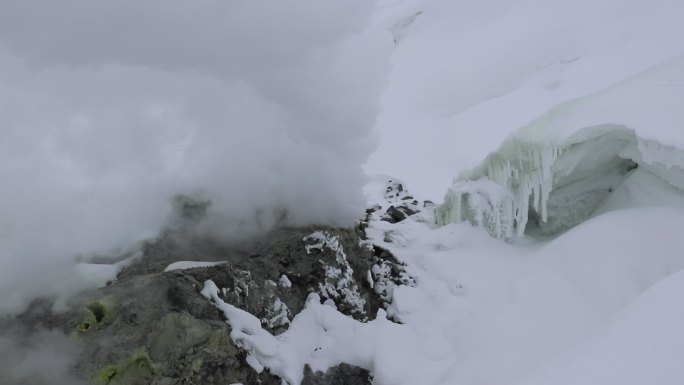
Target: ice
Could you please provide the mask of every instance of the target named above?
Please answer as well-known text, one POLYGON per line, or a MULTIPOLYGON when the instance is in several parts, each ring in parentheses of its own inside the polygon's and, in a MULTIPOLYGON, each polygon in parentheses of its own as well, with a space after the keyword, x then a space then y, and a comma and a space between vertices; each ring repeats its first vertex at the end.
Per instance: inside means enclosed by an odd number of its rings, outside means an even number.
MULTIPOLYGON (((383 0, 379 13, 387 28, 419 11, 423 11, 403 33, 393 55, 389 85, 383 96, 383 112, 377 124, 383 139, 366 166, 369 172, 400 177, 409 185, 416 196, 425 199, 439 199, 450 185, 452 177, 464 170, 474 168, 509 135, 558 106, 622 86, 649 71, 660 71, 684 54, 684 46, 675 42, 674 36, 681 36, 684 30, 678 16, 683 11, 681 2, 674 0, 610 0, 599 3, 585 0, 560 0, 552 2, 540 0, 486 0, 475 2, 444 0, 420 1, 383 0)), ((604 98, 590 115, 603 111, 604 121, 570 123, 571 131, 603 123, 614 123, 651 132, 640 136, 682 148, 681 121, 676 114, 681 111, 682 81, 680 68, 651 81, 644 78, 632 89, 636 92, 620 92, 604 98), (654 113, 642 114, 648 108, 654 113)))
MULTIPOLYGON (((629 90, 629 96, 641 90, 626 87, 626 91, 620 88, 606 94, 593 97, 591 103, 581 100, 553 111, 517 131, 498 150, 487 157, 480 166, 459 175, 445 196, 444 204, 436 209, 437 224, 466 221, 485 228, 489 234, 497 238, 509 239, 529 233, 555 235, 589 218, 599 206, 625 179, 637 167, 658 177, 675 187, 684 188, 684 150, 676 146, 666 145, 650 138, 663 129, 654 115, 652 125, 642 128, 610 123, 630 117, 617 115, 614 119, 603 116, 603 110, 597 114, 594 102, 600 106, 607 95, 616 98, 629 90), (573 128, 567 121, 575 121, 598 124, 573 128)), ((640 114, 635 121, 644 120, 640 114)))
MULTIPOLYGON (((272 337, 239 340, 265 368, 296 385, 305 362, 320 371, 342 362, 370 369, 374 385, 459 384, 565 383, 676 383, 681 373, 673 363, 682 355, 679 306, 681 280, 684 218, 684 107, 684 47, 672 37, 682 35, 681 2, 672 0, 585 1, 489 0, 476 2, 384 0, 378 8, 382 24, 393 31, 397 42, 389 86, 383 98, 384 112, 377 123, 384 136, 367 169, 400 176, 422 200, 443 194, 452 176, 457 175, 442 204, 394 225, 371 216, 366 233, 371 243, 392 253, 415 281, 415 286, 396 284, 391 288, 386 310, 367 323, 355 321, 313 296, 285 333, 274 338, 279 347, 272 351, 272 337)), ((366 187, 369 204, 386 208, 385 185, 396 178, 379 177, 366 187)), ((335 250, 335 242, 320 233, 310 239, 310 252, 325 247, 335 250)), ((369 283, 382 295, 388 291, 372 274, 369 283)), ((344 268, 330 269, 330 277, 343 276, 344 268)), ((242 317, 225 311, 231 325, 242 317)), ((382 276, 382 265, 370 273, 382 276)))

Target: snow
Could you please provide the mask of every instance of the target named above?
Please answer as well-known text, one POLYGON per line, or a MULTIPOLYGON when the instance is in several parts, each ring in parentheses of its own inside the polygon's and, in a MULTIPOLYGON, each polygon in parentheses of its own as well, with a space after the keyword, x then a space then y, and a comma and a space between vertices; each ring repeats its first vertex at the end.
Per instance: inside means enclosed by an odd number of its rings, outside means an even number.
POLYGON ((288 288, 292 287, 292 284, 287 275, 283 274, 280 278, 278 282, 279 285, 284 288, 288 288))
MULTIPOLYGON (((31 286, 31 290, 35 290, 34 295, 43 295, 47 294, 55 297, 52 307, 52 311, 57 312, 67 311, 69 308, 68 301, 75 295, 87 289, 100 288, 117 279, 118 274, 126 267, 143 257, 141 250, 136 252, 131 252, 129 256, 115 263, 102 263, 80 262, 70 266, 66 266, 60 270, 52 272, 55 282, 36 282, 31 286)), ((12 293, 10 293, 9 298, 5 298, 8 304, 13 302, 12 293)))
POLYGON ((630 385, 653 384, 673 385, 681 384, 684 379, 684 368, 681 364, 681 358, 684 353, 684 335, 681 331, 681 326, 684 322, 684 311, 682 296, 684 292, 684 272, 678 272, 656 284, 622 311, 606 325, 569 353, 542 368, 521 384, 613 384, 630 385))
MULTIPOLYGON (((359 164, 372 148, 369 126, 375 119, 377 93, 389 45, 394 45, 381 113, 376 122, 380 144, 364 166, 370 177, 364 191, 368 205, 378 209, 369 214, 366 245, 376 245, 395 255, 411 284, 390 281, 391 265, 375 264, 366 279, 387 306, 365 323, 338 312, 336 302, 362 312, 365 305, 338 237, 319 230, 302 239, 307 254, 333 253, 317 293, 310 295, 303 310, 295 315, 276 297, 262 320, 222 300, 226 290, 207 280, 201 293, 220 310, 231 327, 230 340, 246 351, 245 362, 258 372, 267 370, 290 385, 300 385, 305 364, 318 372, 345 362, 371 371, 374 385, 684 384, 681 358, 684 354, 684 236, 684 44, 684 3, 680 0, 378 0, 368 29, 364 25, 372 3, 357 2, 343 18, 326 8, 327 22, 306 8, 278 7, 289 15, 302 14, 306 23, 253 52, 238 39, 227 39, 241 53, 240 68, 225 70, 208 56, 195 74, 186 54, 167 64, 133 49, 120 69, 97 57, 103 74, 116 79, 148 79, 122 93, 160 100, 142 114, 164 128, 133 142, 148 145, 119 153, 135 135, 128 133, 120 146, 102 140, 116 158, 132 159, 122 166, 108 158, 90 165, 88 153, 101 147, 77 140, 76 151, 69 142, 74 136, 55 128, 54 143, 14 154, 3 176, 53 177, 40 189, 21 188, 2 201, 12 215, 0 224, 9 245, 38 247, 41 256, 74 239, 63 223, 79 223, 84 230, 99 217, 103 223, 134 223, 138 233, 160 220, 160 192, 148 176, 161 174, 161 182, 186 189, 203 187, 218 197, 219 214, 236 212, 252 228, 268 228, 293 212, 293 224, 325 222, 340 215, 354 218, 360 180, 359 164), (397 224, 381 221, 382 213, 410 196, 418 200, 445 198, 434 208, 411 204, 422 211, 397 224), (150 212, 137 220, 105 202, 130 186, 141 181, 133 200, 150 212), (62 206, 24 198, 23 190, 53 192, 62 206), (255 131, 245 138, 220 128, 226 123, 255 131), (174 107, 187 93, 198 100, 184 112, 174 107), (124 177, 150 155, 151 163, 134 179, 124 177), (330 21, 338 31, 319 40, 316 31, 330 21), (211 108, 215 99, 237 102, 235 109, 211 108), (72 197, 94 196, 89 205, 62 203, 72 197), (135 91, 157 88, 167 84, 169 96, 135 91), (262 328, 290 325, 277 337, 262 328), (51 188, 70 178, 79 186, 64 185, 65 192, 51 188), (233 172, 225 179, 216 177, 216 170, 233 172), (43 227, 46 214, 59 219, 43 227), (158 142, 163 153, 147 154, 158 142), (45 158, 32 156, 46 149, 52 153, 45 158), (106 173, 101 183, 90 174, 106 173), (204 122, 214 129, 199 131, 204 122)), ((21 42, 27 34, 5 34, 0 41, 0 60, 9 90, 25 90, 38 103, 10 116, 8 123, 52 121, 35 112, 65 90, 99 79, 106 90, 109 83, 88 69, 73 70, 74 81, 63 82, 59 58, 46 57, 45 78, 34 79, 21 62, 40 59, 42 41, 21 42)), ((57 308, 66 304, 63 295, 114 279, 122 265, 81 264, 57 270, 49 280, 35 280, 28 294, 3 296, 0 306, 18 310, 35 294, 54 293, 57 308)), ((137 123, 138 107, 111 108, 108 98, 83 104, 83 95, 73 97, 54 118, 79 132, 101 122, 99 116, 124 116, 122 123, 137 123)), ((81 236, 83 245, 98 245, 112 236, 98 232, 81 236)), ((6 150, 23 141, 21 125, 12 126, 6 150)), ((218 264, 184 261, 169 265, 165 271, 218 264)), ((261 24, 246 22, 238 30, 263 32, 261 24)), ((268 285, 293 286, 285 274, 268 285)), ((241 227, 239 219, 219 232, 226 235, 241 227)), ((204 41, 212 27, 187 41, 204 41)), ((194 52, 195 44, 184 44, 180 52, 194 52)), ((104 226, 128 231, 129 226, 104 226)))
MULTIPOLYGON (((367 232, 373 242, 398 256, 417 285, 395 287, 387 313, 422 336, 430 351, 441 352, 446 365, 427 364, 421 384, 678 384, 684 381, 678 360, 682 353, 681 308, 682 232, 684 221, 684 48, 675 37, 684 35, 684 27, 679 21, 684 4, 674 0, 545 1, 541 0, 429 1, 385 0, 377 9, 376 21, 392 31, 396 40, 389 85, 383 96, 383 111, 378 122, 382 142, 365 167, 369 173, 399 176, 419 199, 444 199, 441 205, 396 224, 372 221, 367 232)), ((379 186, 390 177, 373 179, 365 190, 370 205, 383 205, 379 186)), ((397 348, 385 354, 403 355, 397 348)))
POLYGON ((291 313, 287 305, 278 298, 275 298, 270 308, 267 309, 268 316, 262 319, 262 324, 264 324, 271 328, 282 326, 286 325, 290 323, 291 313))
POLYGON ((364 314, 365 299, 361 297, 353 276, 353 270, 348 261, 344 250, 337 235, 333 235, 326 231, 317 231, 303 238, 307 254, 311 254, 312 251, 318 251, 323 252, 326 248, 334 253, 336 265, 325 264, 321 259, 320 261, 324 264, 325 272, 325 277, 324 282, 319 282, 319 291, 322 296, 333 301, 338 300, 349 305, 357 314, 364 314))
POLYGON ((319 295, 311 294, 307 300, 305 309, 294 318, 289 329, 281 335, 273 336, 257 324, 258 320, 250 314, 224 302, 218 295, 219 290, 212 281, 207 281, 202 291, 203 295, 214 303, 223 313, 232 329, 230 336, 235 343, 248 351, 248 364, 257 370, 268 367, 269 372, 280 377, 289 385, 297 385, 301 383, 305 363, 315 371, 324 371, 343 362, 371 370, 375 381, 387 384, 418 383, 426 378, 436 379, 435 375, 415 368, 435 368, 432 360, 441 358, 439 354, 423 355, 427 348, 421 338, 411 328, 391 322, 385 318, 385 312, 380 310, 375 320, 364 323, 357 321, 338 312, 335 308, 321 303, 319 295))
MULTIPOLYGON (((589 218, 598 207, 626 178, 633 169, 638 168, 662 179, 670 185, 684 187, 684 150, 639 137, 634 130, 608 123, 578 129, 560 144, 554 144, 549 137, 527 137, 524 129, 520 130, 496 152, 487 157, 479 167, 461 174, 446 194, 444 204, 437 209, 437 223, 443 224, 468 220, 473 224, 484 227, 494 237, 506 239, 523 236, 528 229, 530 214, 537 219, 531 226, 543 233, 553 235, 565 230, 589 218)), ((545 132, 553 133, 553 125, 547 127, 545 132)))
POLYGON ((476 166, 509 135, 557 108, 585 110, 565 122, 555 122, 568 130, 559 134, 571 133, 576 129, 606 122, 634 126, 642 137, 681 147, 679 100, 682 92, 681 59, 684 49, 674 36, 681 36, 684 29, 678 19, 683 6, 678 0, 611 0, 599 2, 562 0, 550 2, 541 0, 484 0, 473 3, 447 0, 419 1, 384 0, 378 8, 377 22, 387 26, 422 11, 404 32, 393 53, 389 85, 383 96, 383 111, 377 124, 382 136, 380 146, 365 166, 369 173, 394 175, 402 178, 419 198, 439 198, 449 186, 452 176, 476 166))
POLYGON ((296 385, 305 362, 320 371, 341 362, 370 369, 375 385, 442 384, 679 384, 684 376, 677 359, 682 356, 681 305, 684 262, 684 146, 684 47, 672 37, 684 35, 684 27, 678 20, 684 8, 680 1, 611 0, 598 3, 589 1, 493 0, 470 2, 443 0, 384 0, 376 8, 375 22, 392 32, 396 45, 378 126, 383 139, 366 165, 367 172, 381 175, 369 179, 365 191, 368 207, 375 207, 366 230, 370 242, 393 253, 414 281, 414 286, 379 281, 389 266, 374 265, 368 282, 388 305, 372 320, 361 324, 312 297, 285 334, 274 337, 279 349, 270 350, 270 343, 247 345, 265 368, 296 385), (444 197, 444 202, 394 224, 379 220, 382 213, 397 201, 397 183, 411 188, 411 195, 421 200, 444 197))
POLYGON ((684 87, 676 86, 684 81, 684 59, 676 59, 634 76, 594 94, 562 103, 513 133, 496 151, 492 153, 476 168, 461 172, 445 197, 445 205, 439 210, 438 223, 468 220, 477 225, 483 225, 495 237, 508 239, 525 234, 531 212, 540 219, 536 225, 545 227, 544 231, 555 234, 587 219, 612 190, 618 187, 631 168, 638 166, 680 188, 684 187, 684 145, 679 122, 684 121, 684 109, 679 108, 678 101, 684 100, 684 87), (491 180, 500 186, 508 196, 503 200, 491 197, 491 180), (573 218, 556 218, 572 212, 573 218))
POLYGON ((194 268, 215 266, 227 263, 227 261, 216 261, 212 262, 202 261, 179 261, 172 263, 165 268, 163 272, 168 272, 178 270, 189 269, 194 268))
MULTIPOLYGON (((275 337, 261 328, 255 317, 222 301, 214 284, 208 281, 202 293, 221 309, 232 328, 231 338, 265 368, 292 384, 300 384, 304 363, 316 370, 323 370, 343 362, 369 369, 374 377, 374 384, 509 384, 523 380, 554 358, 563 363, 566 352, 591 341, 633 304, 660 298, 660 294, 649 295, 649 288, 684 267, 684 240, 677 236, 684 225, 684 211, 670 207, 637 207, 609 212, 587 221, 551 241, 508 244, 492 238, 480 229, 461 223, 434 228, 429 222, 410 220, 394 224, 378 221, 371 221, 369 234, 376 244, 391 251, 406 264, 407 271, 416 281, 415 287, 400 285, 395 287, 386 313, 381 310, 374 320, 365 323, 357 321, 324 304, 317 295, 311 295, 304 310, 295 316, 286 332, 275 337), (384 234, 390 230, 401 235, 402 244, 385 242, 384 234)), ((597 377, 587 373, 580 383, 603 383, 597 379, 606 374, 597 366, 597 377)), ((631 349, 615 362, 633 362, 631 349)), ((668 294, 672 301, 680 300, 681 290, 677 289, 668 294)), ((616 334, 615 340, 629 340, 629 334, 616 334)), ((669 346, 678 347, 672 343, 663 347, 662 354, 670 354, 669 346)), ((668 330, 677 334, 675 319, 668 330)), ((660 367, 656 365, 643 370, 647 373, 660 367)), ((653 322, 658 322, 659 313, 653 312, 653 322)))

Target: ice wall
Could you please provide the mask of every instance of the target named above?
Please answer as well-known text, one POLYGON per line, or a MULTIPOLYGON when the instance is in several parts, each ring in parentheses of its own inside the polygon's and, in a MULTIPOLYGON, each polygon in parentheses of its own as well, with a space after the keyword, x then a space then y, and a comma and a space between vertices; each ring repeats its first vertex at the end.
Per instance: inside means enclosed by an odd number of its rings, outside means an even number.
MULTIPOLYGON (((495 238, 509 239, 527 234, 555 235, 589 218, 636 168, 661 180, 684 197, 684 109, 681 102, 684 98, 684 57, 664 62, 614 83, 597 92, 560 103, 526 125, 513 132, 498 150, 488 155, 480 165, 459 174, 445 196, 444 203, 436 209, 437 224, 465 221, 483 227, 495 238)), ((656 194, 650 203, 642 199, 639 205, 666 205, 657 198, 660 194, 656 194)))
POLYGON ((678 188, 683 188, 684 163, 674 164, 665 163, 659 158, 673 159, 665 153, 672 152, 679 155, 682 151, 636 136, 635 131, 619 126, 607 125, 579 130, 577 135, 585 137, 582 141, 554 145, 549 142, 533 142, 523 139, 515 138, 505 143, 500 150, 486 158, 482 165, 459 176, 447 193, 443 204, 436 209, 437 224, 466 221, 486 229, 495 238, 509 239, 527 234, 544 235, 555 235, 589 218, 609 195, 622 183, 632 170, 640 167, 678 188))
MULTIPOLYGON (((513 136, 496 152, 487 157, 480 166, 459 176, 446 194, 444 203, 436 209, 437 223, 442 225, 454 222, 468 221, 474 225, 483 227, 494 238, 509 239, 527 234, 548 236, 557 234, 591 217, 602 204, 636 168, 662 181, 684 197, 684 150, 638 136, 636 130, 613 124, 582 128, 567 139, 557 143, 549 139, 536 141, 524 136, 513 136)), ((656 205, 662 204, 655 195, 651 203, 656 205)))
MULTIPOLYGON (((556 145, 549 141, 534 142, 521 138, 514 138, 506 142, 500 150, 488 156, 480 166, 459 176, 446 194, 444 203, 435 210, 438 224, 442 225, 453 222, 470 221, 473 225, 482 226, 494 238, 509 239, 527 234, 538 235, 555 235, 591 217, 610 194, 614 192, 633 171, 638 168, 664 182, 684 197, 684 150, 639 137, 635 130, 615 125, 603 125, 578 130, 575 137, 556 145)), ((655 205, 662 203, 655 198, 651 203, 655 205)))

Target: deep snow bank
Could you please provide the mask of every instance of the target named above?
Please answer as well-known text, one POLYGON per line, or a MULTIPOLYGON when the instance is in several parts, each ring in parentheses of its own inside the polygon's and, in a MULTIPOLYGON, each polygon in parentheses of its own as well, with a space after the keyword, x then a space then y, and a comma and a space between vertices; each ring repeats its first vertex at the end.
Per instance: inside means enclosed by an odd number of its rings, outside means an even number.
MULTIPOLYGON (((527 233, 554 235, 585 220, 592 215, 612 192, 637 168, 675 188, 684 196, 684 137, 681 133, 684 120, 684 113, 678 104, 684 99, 684 60, 678 59, 652 69, 595 94, 560 104, 545 114, 518 130, 495 152, 489 155, 478 167, 460 174, 446 195, 444 204, 437 209, 436 219, 439 224, 464 221, 483 226, 494 237, 507 239, 527 233)), ((656 205, 661 203, 656 195, 650 203, 656 205)))

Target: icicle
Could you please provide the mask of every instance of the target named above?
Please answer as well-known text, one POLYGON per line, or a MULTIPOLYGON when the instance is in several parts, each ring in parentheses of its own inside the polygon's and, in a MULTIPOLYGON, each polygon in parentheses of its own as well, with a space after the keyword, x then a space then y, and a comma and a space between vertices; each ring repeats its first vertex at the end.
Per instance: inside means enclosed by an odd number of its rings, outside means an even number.
POLYGON ((512 140, 497 153, 490 155, 479 169, 474 170, 463 177, 457 179, 445 198, 445 202, 437 211, 439 224, 469 220, 473 225, 485 227, 490 234, 498 238, 509 238, 523 235, 529 219, 528 216, 531 209, 540 215, 542 220, 547 221, 547 206, 549 195, 553 187, 552 167, 560 151, 557 147, 546 144, 531 143, 519 140, 512 140), (509 198, 501 198, 506 194, 509 198))

